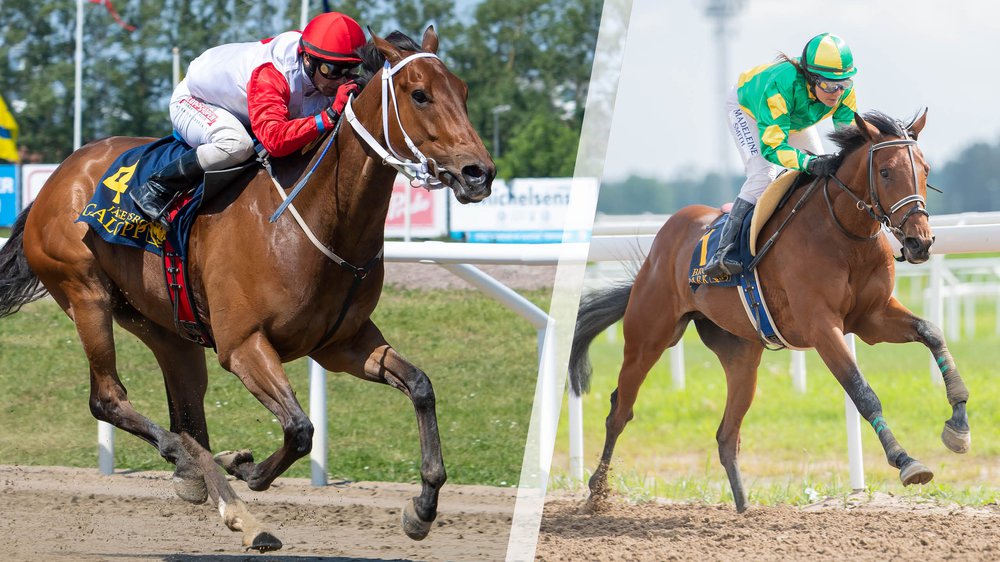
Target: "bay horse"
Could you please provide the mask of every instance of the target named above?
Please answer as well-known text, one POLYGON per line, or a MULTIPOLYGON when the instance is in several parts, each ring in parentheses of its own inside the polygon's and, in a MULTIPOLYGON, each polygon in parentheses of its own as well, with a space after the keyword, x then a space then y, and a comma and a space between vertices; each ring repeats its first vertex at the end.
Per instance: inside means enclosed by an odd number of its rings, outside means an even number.
MULTIPOLYGON (((386 147, 409 164, 419 157, 434 180, 450 188, 461 203, 481 201, 489 195, 497 168, 467 116, 467 86, 437 58, 438 36, 429 26, 420 45, 397 31, 384 39, 374 34, 362 51, 363 77, 371 80, 349 107, 339 132, 283 168, 286 176, 307 180, 294 203, 302 220, 297 224, 287 211, 273 223, 268 220, 285 198, 263 170, 208 203, 192 228, 188 265, 199 316, 214 336, 219 361, 279 420, 284 444, 259 464, 247 450, 218 456, 218 463, 253 490, 263 490, 311 448, 313 426, 297 400, 282 364, 307 355, 325 368, 397 388, 414 403, 421 449, 421 493, 403 507, 402 529, 414 540, 425 538, 436 515, 439 490, 446 480, 431 380, 388 343, 370 317, 380 296, 384 274, 382 256, 385 220, 397 171, 387 165, 386 147)), ((203 402, 208 382, 204 349, 181 336, 175 328, 160 257, 134 248, 107 244, 76 219, 93 194, 101 176, 118 154, 153 140, 115 137, 89 143, 69 156, 53 174, 32 205, 21 214, 0 257, 0 317, 48 292, 75 324, 90 367, 90 407, 94 416, 151 443, 175 468, 175 490, 183 499, 200 504, 210 494, 229 528, 243 531, 243 545, 265 551, 282 545, 251 517, 212 460, 203 402), (133 409, 116 368, 113 319, 151 348, 164 376, 170 415, 169 431, 133 409)))
MULTIPOLYGON (((942 439, 950 451, 966 453, 971 443, 966 408, 968 393, 939 328, 913 314, 892 296, 894 269, 891 247, 881 234, 883 223, 901 241, 903 257, 912 264, 927 261, 934 240, 924 205, 929 167, 915 141, 926 122, 926 111, 907 126, 878 112, 855 116, 855 124, 829 135, 840 148, 839 170, 833 177, 813 178, 812 189, 798 189, 764 227, 760 239, 769 240, 782 223, 788 223, 758 266, 764 298, 785 340, 795 348, 814 348, 879 437, 889 464, 899 470, 903 485, 928 483, 934 475, 926 466, 908 455, 896 440, 883 415, 879 398, 866 382, 843 337, 851 332, 867 343, 919 341, 929 348, 941 369, 953 415, 945 423, 942 439), (825 197, 808 197, 821 189, 825 197)), ((725 468, 738 512, 747 509, 747 496, 738 463, 741 423, 754 397, 759 363, 765 346, 741 305, 738 287, 702 286, 692 292, 688 276, 693 251, 720 212, 712 207, 694 205, 683 208, 669 218, 656 235, 648 255, 632 281, 587 295, 581 304, 569 364, 571 385, 577 394, 588 388, 592 369, 586 351, 599 333, 623 317, 624 358, 606 422, 606 438, 600 461, 589 482, 591 501, 597 506, 610 494, 607 477, 616 441, 633 414, 634 400, 649 370, 667 348, 677 344, 692 320, 702 341, 718 356, 727 377, 727 396, 724 414, 716 435, 721 463, 725 468)))

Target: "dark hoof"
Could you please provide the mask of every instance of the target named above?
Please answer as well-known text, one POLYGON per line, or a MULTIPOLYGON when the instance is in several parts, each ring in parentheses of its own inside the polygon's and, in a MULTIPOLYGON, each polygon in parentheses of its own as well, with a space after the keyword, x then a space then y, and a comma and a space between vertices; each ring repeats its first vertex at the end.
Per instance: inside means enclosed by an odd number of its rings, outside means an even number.
POLYGON ((971 435, 969 430, 963 431, 958 431, 954 429, 946 422, 942 431, 941 438, 946 447, 953 452, 961 454, 967 453, 971 447, 971 435))
POLYGON ((264 531, 257 534, 253 539, 250 545, 246 547, 248 551, 251 550, 255 550, 262 553, 281 549, 283 545, 279 539, 269 532, 264 531))
POLYGON ((177 476, 175 472, 173 479, 174 490, 178 497, 185 501, 195 504, 200 504, 205 502, 208 497, 208 492, 206 484, 203 477, 187 478, 177 476))
POLYGON ((431 528, 432 522, 422 520, 415 510, 415 498, 408 502, 405 506, 402 513, 402 526, 404 531, 407 536, 414 540, 422 540, 428 535, 431 528))
POLYGON ((933 477, 933 473, 928 468, 918 461, 914 460, 900 471, 900 478, 904 486, 908 486, 914 484, 925 484, 931 481, 933 477))
POLYGON ((241 470, 242 467, 253 465, 253 456, 251 450, 241 450, 237 451, 224 451, 217 454, 212 457, 218 465, 225 469, 227 473, 240 479, 245 480, 241 470))

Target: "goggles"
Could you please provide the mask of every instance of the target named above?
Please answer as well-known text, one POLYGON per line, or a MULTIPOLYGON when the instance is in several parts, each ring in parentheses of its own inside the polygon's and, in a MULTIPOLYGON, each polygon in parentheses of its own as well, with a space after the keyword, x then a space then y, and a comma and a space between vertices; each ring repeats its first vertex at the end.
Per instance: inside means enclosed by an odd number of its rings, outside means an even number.
POLYGON ((356 75, 356 72, 360 65, 359 64, 343 63, 340 64, 316 59, 314 59, 315 68, 323 77, 330 80, 334 80, 351 76, 356 75))
POLYGON ((853 80, 849 79, 839 80, 832 80, 820 77, 813 81, 817 88, 818 88, 824 92, 830 94, 836 93, 839 91, 845 91, 849 89, 853 86, 853 80))

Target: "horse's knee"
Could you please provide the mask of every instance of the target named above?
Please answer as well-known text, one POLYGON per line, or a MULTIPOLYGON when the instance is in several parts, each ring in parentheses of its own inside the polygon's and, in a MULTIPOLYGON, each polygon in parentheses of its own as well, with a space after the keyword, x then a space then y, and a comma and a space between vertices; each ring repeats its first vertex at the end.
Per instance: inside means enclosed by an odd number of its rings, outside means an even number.
POLYGON ((109 392, 105 391, 96 391, 91 393, 89 404, 90 410, 94 418, 103 421, 113 424, 121 417, 120 404, 127 399, 124 390, 116 388, 109 392))
POLYGON ((415 408, 419 410, 432 409, 436 407, 436 399, 432 384, 428 376, 421 370, 414 368, 414 372, 408 377, 407 386, 410 396, 415 408))
POLYGON ((944 336, 940 328, 934 324, 924 319, 918 319, 915 327, 918 334, 923 340, 924 344, 932 350, 941 348, 945 345, 944 336))
POLYGON ((716 437, 718 445, 718 450, 720 462, 726 467, 731 463, 736 461, 739 453, 739 435, 734 436, 723 434, 720 429, 716 437))
POLYGON ((307 417, 300 417, 293 420, 284 430, 286 442, 296 454, 303 456, 310 453, 314 431, 314 426, 307 417))

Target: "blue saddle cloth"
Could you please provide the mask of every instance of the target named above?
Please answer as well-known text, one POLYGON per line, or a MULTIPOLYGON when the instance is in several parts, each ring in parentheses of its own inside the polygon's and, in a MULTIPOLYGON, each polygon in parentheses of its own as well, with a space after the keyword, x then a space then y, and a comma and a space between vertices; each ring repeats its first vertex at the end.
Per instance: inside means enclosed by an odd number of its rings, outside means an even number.
POLYGON ((749 271, 749 266, 754 257, 750 254, 749 241, 753 211, 744 217, 737 240, 737 248, 731 252, 731 257, 737 258, 743 266, 743 271, 735 276, 728 275, 717 278, 708 278, 704 272, 705 264, 718 248, 724 221, 728 218, 727 214, 722 215, 708 227, 709 232, 696 245, 692 256, 689 274, 689 282, 693 291, 704 285, 713 285, 723 287, 739 286, 739 294, 750 320, 758 331, 758 335, 769 344, 779 347, 786 347, 785 342, 779 334, 764 301, 759 276, 756 269, 749 271))
POLYGON ((93 198, 84 208, 77 221, 86 223, 103 239, 109 243, 130 246, 162 255, 165 241, 168 236, 173 247, 185 255, 187 247, 187 237, 201 202, 204 192, 204 181, 198 185, 191 198, 172 219, 172 227, 168 233, 159 223, 149 221, 137 208, 127 192, 132 189, 138 189, 148 177, 192 148, 173 137, 167 137, 126 151, 114 161, 99 182, 93 198))
MULTIPOLYGON (((689 272, 689 282, 695 291, 699 285, 713 285, 726 287, 739 285, 739 275, 735 276, 727 275, 710 279, 704 272, 708 259, 714 255, 719 246, 722 228, 730 214, 726 213, 722 215, 709 226, 707 235, 703 237, 695 247, 691 260, 689 272)), ((737 240, 737 248, 730 252, 730 257, 739 259, 745 271, 753 258, 749 248, 750 229, 753 211, 746 214, 740 228, 737 240)))

